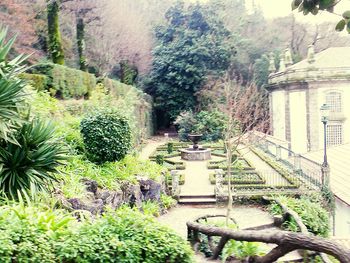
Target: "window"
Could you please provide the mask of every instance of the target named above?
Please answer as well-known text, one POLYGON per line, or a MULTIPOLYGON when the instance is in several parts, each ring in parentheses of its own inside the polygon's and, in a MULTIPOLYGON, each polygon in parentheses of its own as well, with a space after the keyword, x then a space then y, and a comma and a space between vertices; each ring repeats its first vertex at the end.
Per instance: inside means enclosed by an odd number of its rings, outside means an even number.
POLYGON ((342 112, 342 94, 339 92, 331 91, 333 92, 328 92, 326 95, 326 103, 329 107, 330 108, 330 112, 342 112))
POLYGON ((330 146, 338 145, 343 143, 343 129, 342 124, 331 124, 327 125, 327 145, 330 146))

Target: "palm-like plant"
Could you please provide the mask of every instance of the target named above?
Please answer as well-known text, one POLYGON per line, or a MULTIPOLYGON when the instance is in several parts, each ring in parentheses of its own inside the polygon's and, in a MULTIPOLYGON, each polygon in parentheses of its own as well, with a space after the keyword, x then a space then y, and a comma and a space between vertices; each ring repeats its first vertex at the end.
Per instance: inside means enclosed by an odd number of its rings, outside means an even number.
POLYGON ((21 109, 26 110, 26 105, 24 99, 25 93, 24 91, 25 83, 16 76, 27 68, 23 64, 27 56, 21 55, 12 60, 8 60, 8 56, 15 39, 15 37, 6 42, 7 30, 0 27, 0 195, 5 195, 16 199, 22 193, 33 195, 37 190, 43 190, 47 189, 52 181, 55 180, 54 174, 58 165, 62 163, 65 158, 63 149, 60 143, 54 139, 54 128, 52 124, 35 118, 30 121, 30 118, 24 119, 21 115, 21 109))
POLYGON ((47 190, 53 180, 55 180, 54 174, 58 165, 62 164, 66 158, 64 149, 62 145, 54 136, 55 129, 52 123, 35 119, 24 124, 15 134, 16 143, 10 142, 3 143, 0 147, 0 193, 16 198, 19 192, 28 192, 32 195, 39 190, 47 190))
POLYGON ((25 94, 23 90, 25 85, 24 81, 17 78, 17 74, 23 72, 27 67, 22 63, 26 60, 27 56, 21 55, 12 60, 8 60, 8 55, 15 40, 15 36, 6 42, 7 30, 0 27, 0 139, 13 142, 13 136, 11 136, 16 128, 22 121, 19 112, 20 108, 24 107, 24 96, 25 94))

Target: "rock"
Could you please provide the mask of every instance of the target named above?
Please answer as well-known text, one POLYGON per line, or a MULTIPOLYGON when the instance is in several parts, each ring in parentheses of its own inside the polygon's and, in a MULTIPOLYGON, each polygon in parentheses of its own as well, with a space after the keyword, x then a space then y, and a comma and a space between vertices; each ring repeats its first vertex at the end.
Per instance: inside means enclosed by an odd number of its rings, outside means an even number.
POLYGON ((149 179, 144 179, 142 178, 138 180, 138 181, 140 185, 140 189, 142 194, 142 201, 159 201, 160 199, 161 194, 162 190, 162 185, 153 180, 149 179))
POLYGON ((98 189, 98 183, 96 181, 85 178, 82 178, 80 181, 84 183, 86 187, 86 190, 89 192, 91 192, 95 194, 96 196, 98 189))
POLYGON ((100 214, 103 212, 104 208, 104 204, 102 200, 103 199, 96 199, 91 201, 89 200, 83 200, 76 198, 72 198, 67 200, 72 206, 73 209, 76 210, 86 210, 93 214, 100 214))
POLYGON ((142 194, 139 185, 135 185, 128 183, 124 183, 126 184, 122 185, 123 196, 122 200, 126 203, 129 203, 131 207, 135 206, 139 208, 141 207, 142 201, 142 194))
POLYGON ((98 192, 98 195, 96 196, 102 200, 103 200, 104 205, 107 206, 111 207, 112 209, 116 209, 121 206, 124 202, 123 197, 123 192, 121 191, 112 191, 104 190, 106 191, 102 191, 98 192))

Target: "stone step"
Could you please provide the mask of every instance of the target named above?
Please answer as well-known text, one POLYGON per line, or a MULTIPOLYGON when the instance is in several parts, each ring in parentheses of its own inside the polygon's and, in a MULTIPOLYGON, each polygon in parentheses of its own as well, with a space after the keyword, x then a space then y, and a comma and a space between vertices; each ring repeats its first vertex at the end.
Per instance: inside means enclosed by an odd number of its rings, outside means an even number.
POLYGON ((178 202, 179 204, 190 205, 201 205, 216 204, 216 199, 214 198, 180 198, 178 202))
POLYGON ((192 194, 180 194, 179 198, 181 199, 182 198, 188 199, 195 198, 214 198, 215 200, 215 195, 213 194, 194 194, 196 195, 192 194))

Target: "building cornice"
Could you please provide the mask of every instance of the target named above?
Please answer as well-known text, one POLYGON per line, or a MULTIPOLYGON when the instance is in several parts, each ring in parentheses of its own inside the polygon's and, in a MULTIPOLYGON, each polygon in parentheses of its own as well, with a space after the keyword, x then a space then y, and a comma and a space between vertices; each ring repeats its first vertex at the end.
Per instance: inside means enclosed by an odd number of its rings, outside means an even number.
POLYGON ((293 84, 293 86, 297 85, 297 86, 306 88, 305 83, 315 82, 338 81, 350 81, 350 67, 344 68, 325 68, 319 69, 310 67, 306 69, 294 69, 288 68, 284 71, 270 74, 268 84, 266 87, 269 90, 288 88, 293 84))

